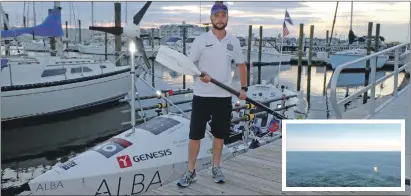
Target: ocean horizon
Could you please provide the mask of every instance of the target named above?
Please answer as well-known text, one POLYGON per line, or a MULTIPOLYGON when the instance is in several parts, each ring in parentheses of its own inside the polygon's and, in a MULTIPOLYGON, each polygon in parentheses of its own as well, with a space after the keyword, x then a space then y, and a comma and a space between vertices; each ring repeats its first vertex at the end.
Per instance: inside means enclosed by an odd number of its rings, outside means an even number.
POLYGON ((286 186, 289 187, 401 187, 401 151, 286 151, 286 186), (377 168, 377 171, 374 170, 374 164, 377 168))

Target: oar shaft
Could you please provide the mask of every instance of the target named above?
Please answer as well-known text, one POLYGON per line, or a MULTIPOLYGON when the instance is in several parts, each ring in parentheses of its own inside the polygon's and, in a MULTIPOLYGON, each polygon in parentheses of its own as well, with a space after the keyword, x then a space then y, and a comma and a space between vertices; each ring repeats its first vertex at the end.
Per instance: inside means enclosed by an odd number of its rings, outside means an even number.
MULTIPOLYGON (((251 99, 248 97, 246 97, 246 101, 255 105, 259 107, 269 113, 275 116, 276 116, 281 119, 286 119, 288 118, 284 116, 280 114, 279 114, 273 110, 262 104, 256 101, 251 99)), ((241 93, 228 86, 212 78, 211 78, 210 82, 211 82, 220 87, 237 96, 237 98, 240 94, 241 93)))

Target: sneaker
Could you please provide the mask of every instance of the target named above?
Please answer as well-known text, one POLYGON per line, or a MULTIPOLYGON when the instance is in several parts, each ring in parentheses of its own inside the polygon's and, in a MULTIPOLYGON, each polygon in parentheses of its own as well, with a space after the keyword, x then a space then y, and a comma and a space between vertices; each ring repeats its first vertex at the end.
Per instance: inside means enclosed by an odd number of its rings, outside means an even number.
POLYGON ((220 167, 218 165, 217 167, 213 167, 212 170, 212 176, 215 182, 218 183, 223 183, 225 182, 225 178, 222 172, 220 167))
POLYGON ((186 170, 186 171, 177 183, 178 186, 181 187, 186 187, 190 185, 192 183, 196 181, 195 176, 196 178, 196 174, 195 170, 192 172, 191 172, 188 170, 186 170))

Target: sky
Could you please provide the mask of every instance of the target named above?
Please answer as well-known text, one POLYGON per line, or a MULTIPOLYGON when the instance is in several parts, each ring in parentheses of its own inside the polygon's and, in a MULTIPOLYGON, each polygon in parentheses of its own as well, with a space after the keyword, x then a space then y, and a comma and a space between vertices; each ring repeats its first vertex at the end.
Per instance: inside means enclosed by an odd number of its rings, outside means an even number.
POLYGON ((371 124, 287 124, 286 131, 286 145, 287 151, 401 151, 401 124, 375 124, 369 123, 371 124))
MULTIPOLYGON (((309 36, 310 25, 314 25, 314 37, 325 38, 326 30, 331 31, 336 6, 336 2, 309 2, 305 1, 285 2, 225 2, 228 7, 230 16, 227 28, 229 32, 239 36, 248 36, 248 25, 253 25, 253 33, 259 36, 259 26, 263 25, 263 36, 276 36, 281 32, 286 8, 293 21, 294 25, 287 24, 291 37, 298 37, 299 23, 304 23, 304 32, 309 36)), ((367 35, 368 22, 374 22, 373 34, 375 34, 375 23, 381 23, 381 35, 385 37, 387 41, 398 41, 403 42, 409 40, 410 16, 410 2, 353 2, 353 30, 356 35, 361 36, 367 35)), ((209 14, 213 2, 191 2, 153 2, 149 8, 141 23, 141 27, 158 27, 163 24, 180 24, 184 21, 189 24, 200 24, 201 17, 201 23, 209 22, 209 14)), ((72 17, 72 26, 74 27, 74 14, 77 20, 81 19, 82 27, 86 28, 91 25, 91 2, 61 2, 63 23, 70 20, 70 7, 74 7, 72 17)), ((349 31, 350 23, 351 2, 339 2, 334 33, 334 37, 346 39, 349 31)), ((114 2, 100 2, 94 2, 94 18, 96 25, 108 26, 114 23, 114 2)), ((22 19, 24 7, 22 2, 2 2, 3 8, 9 15, 11 25, 22 25, 22 19)), ((35 2, 37 24, 46 17, 47 9, 52 8, 54 2, 35 2)), ((138 12, 145 2, 127 2, 127 20, 131 22, 134 14, 138 12)), ((122 22, 124 22, 126 2, 122 2, 122 22)), ((31 19, 33 10, 31 2, 29 15, 31 19)))

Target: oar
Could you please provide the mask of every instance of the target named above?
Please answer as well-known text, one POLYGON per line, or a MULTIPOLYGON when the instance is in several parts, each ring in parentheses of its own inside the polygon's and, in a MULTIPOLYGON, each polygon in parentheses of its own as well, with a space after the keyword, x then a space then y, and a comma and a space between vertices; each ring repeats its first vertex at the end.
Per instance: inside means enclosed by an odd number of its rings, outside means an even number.
MULTIPOLYGON (((160 46, 160 47, 156 56, 156 61, 165 66, 177 72, 187 75, 191 75, 203 77, 205 74, 200 72, 194 63, 186 56, 181 53, 166 46, 160 46)), ((288 118, 278 113, 264 105, 246 96, 246 101, 255 105, 261 108, 267 112, 281 119, 286 119, 288 118)), ((212 78, 211 78, 210 82, 211 82, 220 87, 237 96, 238 97, 240 93, 232 88, 212 78)))

